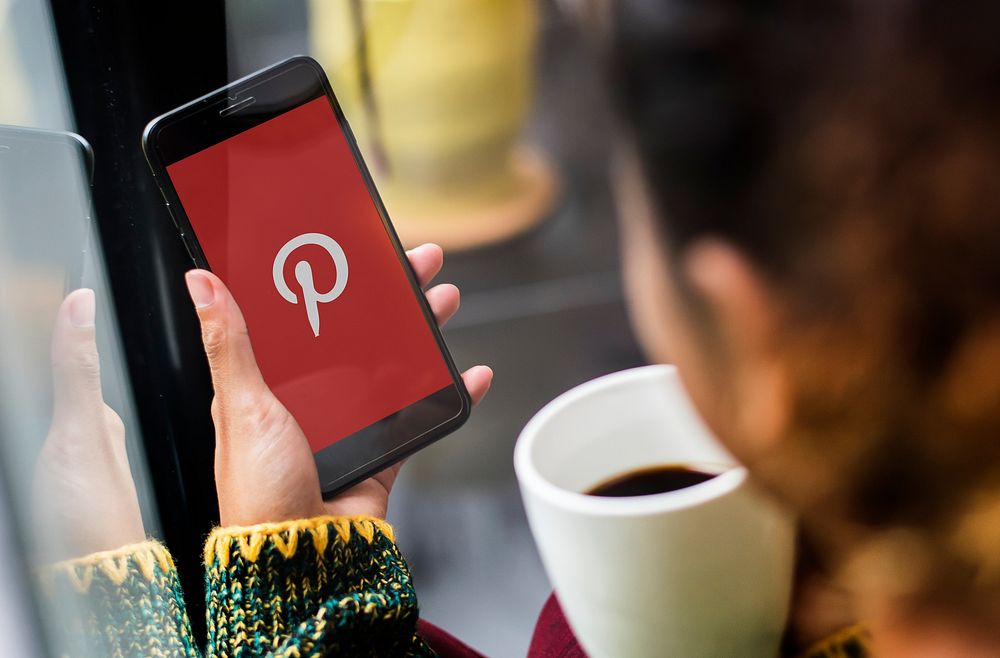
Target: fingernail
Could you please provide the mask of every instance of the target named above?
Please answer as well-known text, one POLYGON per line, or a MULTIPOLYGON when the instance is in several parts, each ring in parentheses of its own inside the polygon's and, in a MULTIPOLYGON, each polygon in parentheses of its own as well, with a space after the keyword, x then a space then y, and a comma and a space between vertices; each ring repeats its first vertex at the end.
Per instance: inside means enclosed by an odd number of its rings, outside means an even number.
POLYGON ((479 372, 483 374, 488 374, 489 377, 492 378, 494 374, 492 369, 488 366, 482 365, 476 365, 469 369, 470 374, 472 371, 479 372))
POLYGON ((215 293, 212 283, 204 273, 196 270, 193 270, 186 273, 185 277, 190 297, 197 308, 203 308, 213 304, 215 297, 215 293))
POLYGON ((93 327, 95 323, 95 310, 96 304, 94 291, 90 289, 80 289, 73 293, 70 301, 69 312, 69 318, 72 325, 79 328, 93 327))

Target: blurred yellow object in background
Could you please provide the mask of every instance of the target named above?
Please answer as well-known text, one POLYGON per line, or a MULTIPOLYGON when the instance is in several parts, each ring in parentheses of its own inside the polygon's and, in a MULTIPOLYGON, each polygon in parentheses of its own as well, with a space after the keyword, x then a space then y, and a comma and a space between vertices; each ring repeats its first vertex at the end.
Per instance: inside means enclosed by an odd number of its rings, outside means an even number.
POLYGON ((535 149, 517 144, 531 102, 538 17, 535 0, 311 0, 312 51, 325 68, 364 153, 401 238, 409 246, 431 240, 453 249, 470 248, 516 235, 543 219, 552 207, 558 185, 549 163, 535 149))
POLYGON ((10 16, 11 5, 7 0, 0 0, 0 88, 4 89, 0 96, 0 124, 19 125, 30 125, 31 107, 30 99, 24 78, 23 64, 16 46, 14 26, 10 16))

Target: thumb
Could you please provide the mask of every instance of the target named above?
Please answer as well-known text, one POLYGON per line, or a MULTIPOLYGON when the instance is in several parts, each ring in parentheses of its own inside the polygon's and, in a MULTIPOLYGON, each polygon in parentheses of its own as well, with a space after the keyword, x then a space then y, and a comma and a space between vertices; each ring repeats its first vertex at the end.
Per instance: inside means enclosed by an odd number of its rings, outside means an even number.
POLYGON ((54 418, 56 422, 63 420, 78 422, 85 419, 96 420, 98 414, 103 413, 103 401, 101 390, 99 358, 96 345, 95 318, 96 305, 94 291, 90 289, 78 289, 69 294, 62 303, 57 313, 53 335, 51 351, 53 370, 54 418))
POLYGON ((265 386, 255 358, 244 318, 235 300, 224 283, 217 276, 205 270, 190 270, 185 276, 187 286, 201 324, 202 339, 209 364, 216 396, 220 400, 228 400, 238 395, 265 386))

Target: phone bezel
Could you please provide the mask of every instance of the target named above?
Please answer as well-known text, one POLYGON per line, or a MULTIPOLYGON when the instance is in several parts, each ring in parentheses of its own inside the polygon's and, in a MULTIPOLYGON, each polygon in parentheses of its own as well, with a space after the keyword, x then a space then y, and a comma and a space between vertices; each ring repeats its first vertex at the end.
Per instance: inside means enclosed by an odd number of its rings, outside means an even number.
MULTIPOLYGON (((92 147, 86 139, 77 133, 0 124, 0 147, 19 149, 28 143, 34 147, 42 143, 70 149, 78 160, 85 176, 74 182, 80 185, 78 192, 85 203, 80 208, 85 211, 82 220, 82 227, 84 231, 80 247, 67 264, 64 287, 66 294, 83 286, 84 265, 85 257, 93 237, 91 233, 95 228, 93 221, 93 206, 91 196, 94 172, 94 155, 92 147)), ((13 155, 17 155, 16 149, 13 155)))
POLYGON ((234 82, 152 120, 143 133, 142 148, 173 220, 196 267, 210 269, 208 261, 196 238, 192 227, 166 169, 171 164, 261 124, 279 115, 323 96, 327 98, 391 243, 452 378, 451 385, 353 434, 338 440, 315 455, 323 496, 329 497, 409 456, 460 427, 470 416, 471 400, 393 226, 347 120, 321 66, 310 57, 297 55, 234 82), (365 454, 361 449, 378 446, 367 433, 381 425, 388 431, 394 419, 403 418, 402 414, 423 404, 432 404, 431 399, 452 390, 457 395, 458 411, 444 421, 377 451, 380 455, 364 457, 366 461, 330 475, 331 455, 358 446, 352 453, 365 454), (241 108, 229 113, 207 112, 218 106, 227 109, 233 105, 246 104, 247 94, 252 90, 258 98, 265 92, 264 102, 252 102, 253 112, 244 113, 241 108), (307 70, 315 84, 292 90, 290 76, 307 70), (177 143, 165 144, 165 134, 169 133, 180 137, 172 137, 177 143))

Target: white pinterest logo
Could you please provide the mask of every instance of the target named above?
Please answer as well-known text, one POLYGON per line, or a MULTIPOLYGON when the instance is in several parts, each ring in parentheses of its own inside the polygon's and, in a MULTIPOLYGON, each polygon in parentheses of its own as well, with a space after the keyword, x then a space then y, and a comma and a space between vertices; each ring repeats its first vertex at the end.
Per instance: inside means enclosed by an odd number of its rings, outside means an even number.
POLYGON ((295 249, 305 245, 318 245, 330 254, 336 269, 336 278, 332 289, 323 294, 315 290, 312 268, 308 261, 302 260, 295 264, 294 275, 302 291, 303 301, 306 307, 307 318, 315 336, 318 337, 320 332, 319 304, 332 302, 342 294, 348 282, 348 262, 344 251, 336 241, 327 235, 316 233, 306 233, 291 239, 279 250, 273 262, 272 273, 274 284, 279 294, 289 303, 298 304, 298 298, 286 283, 284 275, 284 266, 288 258, 295 249))

